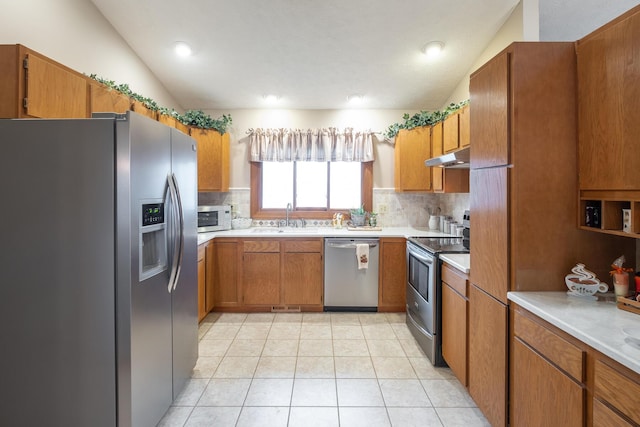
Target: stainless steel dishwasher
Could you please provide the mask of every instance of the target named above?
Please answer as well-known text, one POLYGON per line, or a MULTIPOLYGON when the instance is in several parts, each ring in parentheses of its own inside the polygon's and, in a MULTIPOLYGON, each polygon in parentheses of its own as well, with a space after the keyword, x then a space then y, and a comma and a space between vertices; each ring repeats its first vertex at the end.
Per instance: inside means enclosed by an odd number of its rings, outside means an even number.
POLYGON ((379 239, 373 238, 352 239, 348 238, 325 238, 324 291, 324 311, 377 311, 378 299, 378 273, 379 251, 379 239), (369 248, 369 260, 367 269, 359 269, 356 250, 358 244, 367 244, 369 248))

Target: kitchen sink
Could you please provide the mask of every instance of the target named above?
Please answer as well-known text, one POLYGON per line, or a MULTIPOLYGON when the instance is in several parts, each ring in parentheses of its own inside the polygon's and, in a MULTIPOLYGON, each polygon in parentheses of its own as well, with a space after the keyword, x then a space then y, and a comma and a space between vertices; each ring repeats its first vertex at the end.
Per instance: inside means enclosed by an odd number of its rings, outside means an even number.
POLYGON ((278 228, 274 227, 258 227, 252 229, 252 233, 275 234, 318 234, 318 228, 296 227, 282 227, 278 228))

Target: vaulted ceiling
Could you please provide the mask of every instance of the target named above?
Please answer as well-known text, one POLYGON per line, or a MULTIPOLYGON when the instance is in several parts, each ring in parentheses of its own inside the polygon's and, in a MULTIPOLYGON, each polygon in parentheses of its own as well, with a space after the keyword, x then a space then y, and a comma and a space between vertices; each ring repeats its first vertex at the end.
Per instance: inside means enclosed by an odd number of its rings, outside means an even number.
POLYGON ((281 97, 275 107, 295 109, 349 109, 347 98, 356 94, 364 97, 358 108, 393 109, 436 109, 442 106, 517 4, 519 0, 399 0, 184 0, 179 2, 167 0, 91 0, 125 40, 184 108, 209 109, 266 108, 264 96, 272 94, 281 97), (426 60, 421 50, 426 43, 433 40, 445 43, 442 55, 436 60, 426 60), (172 48, 180 40, 192 46, 193 54, 185 58, 177 58, 172 48))

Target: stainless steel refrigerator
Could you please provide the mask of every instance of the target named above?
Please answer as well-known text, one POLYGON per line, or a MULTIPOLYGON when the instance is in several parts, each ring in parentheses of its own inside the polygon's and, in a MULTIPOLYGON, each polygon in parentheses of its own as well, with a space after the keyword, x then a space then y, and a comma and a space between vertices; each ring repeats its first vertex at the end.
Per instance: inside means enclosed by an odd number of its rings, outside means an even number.
POLYGON ((197 357, 197 178, 195 141, 183 133, 130 111, 125 115, 105 114, 89 119, 31 120, 0 120, 0 181, 1 193, 0 238, 3 247, 0 258, 0 426, 155 426, 189 378, 197 357))

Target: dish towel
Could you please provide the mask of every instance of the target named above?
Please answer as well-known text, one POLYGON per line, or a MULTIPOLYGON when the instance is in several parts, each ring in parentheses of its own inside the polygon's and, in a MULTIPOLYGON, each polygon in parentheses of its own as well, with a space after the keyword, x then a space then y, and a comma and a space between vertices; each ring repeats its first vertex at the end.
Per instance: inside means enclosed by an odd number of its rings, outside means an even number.
POLYGON ((369 244, 356 244, 356 252, 358 267, 358 269, 367 269, 369 262, 369 244))

